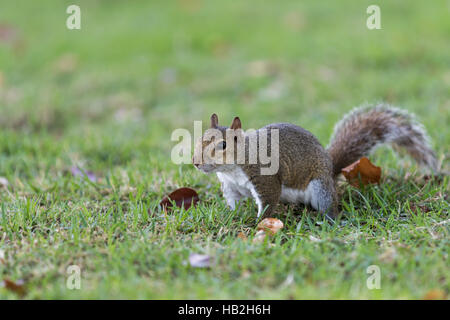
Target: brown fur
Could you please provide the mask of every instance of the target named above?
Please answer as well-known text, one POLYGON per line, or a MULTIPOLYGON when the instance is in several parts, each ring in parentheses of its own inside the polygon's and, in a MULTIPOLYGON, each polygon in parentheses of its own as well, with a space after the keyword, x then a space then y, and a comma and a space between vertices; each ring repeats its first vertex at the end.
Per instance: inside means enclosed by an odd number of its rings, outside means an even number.
POLYGON ((356 161, 369 153, 379 145, 385 143, 391 143, 396 150, 403 149, 420 164, 427 166, 434 170, 437 170, 437 162, 436 157, 428 142, 428 137, 422 125, 414 119, 414 116, 402 110, 383 104, 380 104, 372 108, 367 107, 356 109, 343 118, 336 126, 329 146, 327 150, 333 161, 333 171, 335 176, 341 173, 341 169, 356 161))
MULTIPOLYGON (((227 164, 205 165, 194 163, 201 170, 205 172, 229 172, 237 168, 241 168, 256 191, 257 199, 265 210, 265 216, 269 216, 272 210, 279 201, 282 194, 282 188, 287 188, 296 192, 308 192, 313 194, 315 208, 332 219, 338 215, 337 197, 334 179, 340 173, 342 168, 347 166, 368 153, 381 143, 392 143, 396 148, 400 147, 406 150, 418 163, 426 165, 433 169, 437 169, 437 162, 434 153, 428 144, 428 138, 421 124, 414 120, 413 116, 401 110, 384 105, 378 105, 371 108, 363 108, 357 109, 346 116, 336 126, 329 147, 325 150, 315 136, 303 128, 287 123, 275 123, 262 128, 268 130, 268 151, 271 151, 270 138, 270 129, 278 129, 279 135, 279 171, 273 175, 261 175, 260 171, 262 164, 248 164, 249 146, 249 135, 244 136, 241 130, 241 122, 239 118, 234 118, 230 128, 235 130, 237 137, 242 138, 245 143, 246 162, 242 164, 227 164)), ((198 141, 196 148, 196 152, 212 143, 216 146, 212 155, 225 160, 225 153, 219 147, 222 141, 226 140, 226 127, 219 127, 217 115, 213 114, 211 118, 211 127, 220 130, 222 137, 217 141, 198 141)), ((232 191, 232 185, 227 187, 231 197, 239 197, 239 188, 232 191)), ((227 146, 234 143, 236 161, 236 152, 237 140, 227 141, 227 146)))

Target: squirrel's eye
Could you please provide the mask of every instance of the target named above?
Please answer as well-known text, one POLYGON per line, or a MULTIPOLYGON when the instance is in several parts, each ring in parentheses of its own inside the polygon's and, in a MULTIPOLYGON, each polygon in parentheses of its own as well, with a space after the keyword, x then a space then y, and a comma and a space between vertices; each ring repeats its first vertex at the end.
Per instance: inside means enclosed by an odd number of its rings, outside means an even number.
POLYGON ((225 141, 221 141, 221 142, 217 144, 217 149, 220 150, 225 150, 226 148, 226 143, 225 141))

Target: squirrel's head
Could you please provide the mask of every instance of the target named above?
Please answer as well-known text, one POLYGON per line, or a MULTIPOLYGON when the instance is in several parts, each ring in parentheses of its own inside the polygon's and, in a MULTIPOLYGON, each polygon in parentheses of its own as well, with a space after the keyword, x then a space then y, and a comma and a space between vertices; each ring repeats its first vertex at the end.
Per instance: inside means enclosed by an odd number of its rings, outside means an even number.
POLYGON ((236 116, 229 127, 219 126, 218 118, 216 114, 212 114, 210 128, 205 131, 201 139, 196 142, 194 152, 193 163, 196 168, 206 173, 225 171, 229 170, 235 166, 237 162, 238 155, 242 150, 244 134, 241 128, 241 120, 236 116))

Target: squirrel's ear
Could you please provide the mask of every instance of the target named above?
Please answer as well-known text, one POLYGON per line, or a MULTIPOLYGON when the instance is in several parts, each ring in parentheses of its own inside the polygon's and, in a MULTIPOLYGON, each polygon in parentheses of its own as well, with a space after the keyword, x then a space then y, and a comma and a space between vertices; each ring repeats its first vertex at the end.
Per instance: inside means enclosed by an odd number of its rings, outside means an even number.
POLYGON ((240 117, 235 117, 230 127, 230 128, 235 130, 237 129, 241 129, 241 122, 239 118, 240 117))
POLYGON ((215 113, 211 115, 211 128, 217 128, 218 124, 218 117, 215 113))

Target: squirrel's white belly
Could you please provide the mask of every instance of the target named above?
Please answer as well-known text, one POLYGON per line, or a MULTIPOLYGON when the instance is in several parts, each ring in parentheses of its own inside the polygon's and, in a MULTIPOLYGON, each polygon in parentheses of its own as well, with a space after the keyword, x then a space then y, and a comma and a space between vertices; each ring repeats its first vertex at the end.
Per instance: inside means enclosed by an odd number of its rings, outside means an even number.
POLYGON ((231 187, 235 191, 239 192, 243 196, 249 197, 252 196, 252 190, 254 189, 253 185, 250 181, 247 176, 242 169, 237 167, 237 168, 231 171, 223 172, 217 172, 217 176, 219 180, 223 186, 231 187))
POLYGON ((221 183, 224 196, 226 199, 229 206, 233 209, 235 209, 237 203, 241 198, 246 197, 253 197, 256 202, 258 206, 258 218, 263 211, 262 200, 261 202, 260 196, 256 190, 256 189, 243 170, 239 167, 235 167, 234 169, 221 172, 217 172, 217 176, 221 183))
POLYGON ((289 188, 283 185, 282 186, 281 194, 280 199, 281 201, 291 203, 295 203, 312 204, 313 197, 315 189, 314 187, 316 183, 316 181, 314 180, 310 182, 305 190, 296 189, 292 188, 289 188))
MULTIPOLYGON (((220 172, 216 172, 217 176, 221 183, 223 192, 229 206, 234 209, 237 201, 238 201, 243 197, 253 197, 258 205, 258 217, 264 210, 260 196, 244 171, 240 167, 233 168, 235 169, 220 172)), ((282 185, 280 200, 289 203, 303 203, 307 205, 309 204, 318 210, 318 198, 317 196, 321 189, 321 183, 317 180, 312 180, 305 190, 290 188, 282 185)))

